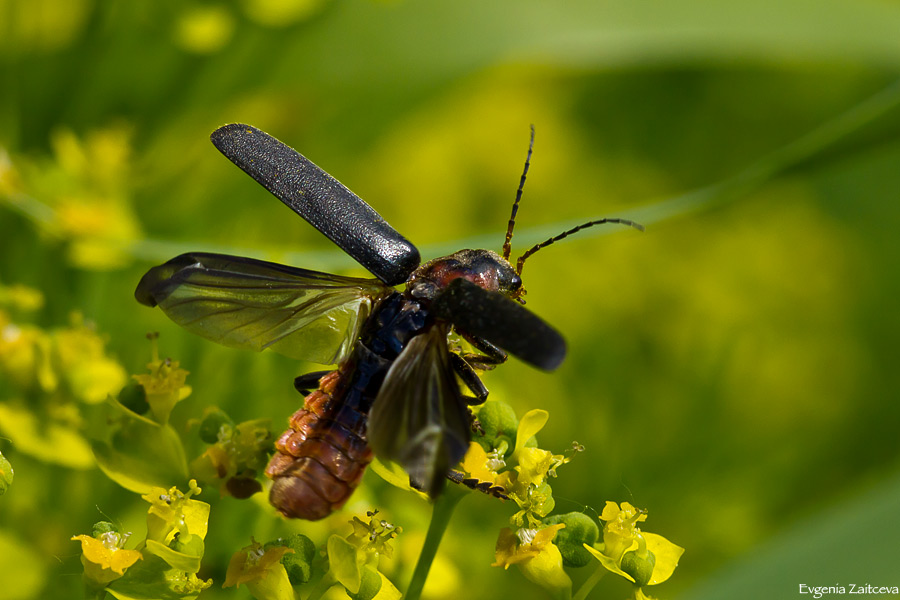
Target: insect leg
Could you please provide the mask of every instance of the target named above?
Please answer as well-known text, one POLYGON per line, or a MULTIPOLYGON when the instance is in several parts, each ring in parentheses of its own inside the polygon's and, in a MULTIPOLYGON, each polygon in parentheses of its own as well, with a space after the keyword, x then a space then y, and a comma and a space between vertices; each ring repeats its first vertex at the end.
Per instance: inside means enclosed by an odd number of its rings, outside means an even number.
POLYGON ((326 375, 327 375, 333 371, 325 370, 327 371, 317 371, 304 374, 295 378, 294 383, 295 389, 301 394, 305 396, 309 394, 313 390, 318 388, 319 380, 326 375))
POLYGON ((469 405, 478 405, 485 402, 489 393, 487 388, 480 379, 474 368, 460 355, 451 353, 450 356, 451 364, 455 372, 474 395, 474 397, 464 397, 469 405))
POLYGON ((490 369, 497 365, 504 363, 508 358, 508 354, 499 347, 482 338, 470 335, 460 331, 461 336, 483 354, 465 353, 461 356, 471 365, 484 370, 490 369))
POLYGON ((467 478, 464 473, 456 470, 450 470, 447 474, 447 478, 455 483, 459 484, 495 497, 507 501, 508 497, 504 488, 487 481, 482 481, 476 478, 467 478))

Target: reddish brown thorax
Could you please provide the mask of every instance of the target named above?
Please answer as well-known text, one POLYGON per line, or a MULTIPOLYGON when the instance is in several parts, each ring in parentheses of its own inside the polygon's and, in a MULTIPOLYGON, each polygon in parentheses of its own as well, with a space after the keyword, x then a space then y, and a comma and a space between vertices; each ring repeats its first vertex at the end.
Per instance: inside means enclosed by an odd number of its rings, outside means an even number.
POLYGON ((488 291, 498 292, 514 297, 521 287, 521 280, 510 263, 494 251, 486 250, 474 250, 468 249, 456 252, 448 256, 432 260, 421 266, 412 274, 407 285, 409 293, 418 298, 433 298, 437 292, 445 288, 455 279, 464 278, 488 291))

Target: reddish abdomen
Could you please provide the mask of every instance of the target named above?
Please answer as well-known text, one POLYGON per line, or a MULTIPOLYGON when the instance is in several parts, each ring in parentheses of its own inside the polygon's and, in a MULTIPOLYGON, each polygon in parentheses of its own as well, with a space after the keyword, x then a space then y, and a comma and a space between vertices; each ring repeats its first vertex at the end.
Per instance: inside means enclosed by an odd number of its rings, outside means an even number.
POLYGON ((276 451, 266 470, 266 475, 274 480, 270 493, 270 502, 287 517, 316 520, 326 517, 345 503, 356 487, 373 455, 366 442, 366 409, 361 410, 359 399, 348 397, 362 393, 360 389, 346 385, 349 367, 346 363, 340 369, 325 376, 319 381, 319 388, 305 398, 304 406, 290 418, 290 428, 282 434, 276 443, 276 451))

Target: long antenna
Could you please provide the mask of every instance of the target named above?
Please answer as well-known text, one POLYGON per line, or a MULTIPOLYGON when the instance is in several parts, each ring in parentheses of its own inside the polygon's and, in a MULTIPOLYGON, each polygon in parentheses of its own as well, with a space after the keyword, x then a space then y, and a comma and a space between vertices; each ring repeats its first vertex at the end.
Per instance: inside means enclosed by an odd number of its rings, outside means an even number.
POLYGON ((528 250, 517 260, 516 269, 517 274, 521 275, 525 260, 539 250, 565 238, 577 232, 590 227, 603 224, 610 223, 620 224, 632 227, 640 231, 644 231, 644 226, 631 220, 618 218, 604 218, 602 219, 590 221, 577 226, 547 240, 534 246, 528 250))
POLYGON ((503 247, 503 253, 502 255, 505 260, 509 259, 511 251, 511 241, 515 224, 515 220, 522 195, 525 182, 531 159, 535 135, 535 129, 533 123, 530 127, 530 141, 524 168, 517 191, 515 200, 512 209, 505 240, 503 247))

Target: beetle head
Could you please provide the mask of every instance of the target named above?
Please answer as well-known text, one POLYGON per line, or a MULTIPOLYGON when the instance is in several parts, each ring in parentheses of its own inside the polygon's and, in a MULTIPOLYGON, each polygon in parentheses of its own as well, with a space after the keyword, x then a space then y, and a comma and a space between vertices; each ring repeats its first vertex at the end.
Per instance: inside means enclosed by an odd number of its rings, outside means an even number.
POLYGON ((414 272, 408 283, 408 290, 415 297, 432 297, 455 279, 464 278, 489 291, 499 292, 511 298, 517 298, 522 292, 522 280, 512 265, 497 253, 490 250, 478 250, 465 249, 456 252, 448 256, 432 260, 423 265, 414 272))

